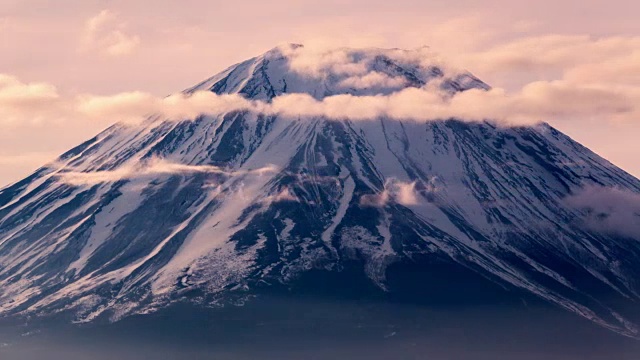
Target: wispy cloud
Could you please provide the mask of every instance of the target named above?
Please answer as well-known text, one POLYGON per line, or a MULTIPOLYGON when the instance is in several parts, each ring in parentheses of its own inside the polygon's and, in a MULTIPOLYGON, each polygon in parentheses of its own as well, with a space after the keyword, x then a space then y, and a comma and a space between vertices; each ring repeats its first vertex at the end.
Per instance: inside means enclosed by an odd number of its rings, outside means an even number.
POLYGON ((116 13, 108 10, 102 10, 100 13, 90 18, 86 21, 80 44, 80 50, 85 51, 96 51, 111 56, 121 56, 130 54, 137 49, 140 44, 140 37, 129 33, 127 28, 127 24, 119 19, 116 13))
MULTIPOLYGON (((454 118, 470 121, 491 120, 504 126, 530 124, 542 121, 553 122, 588 119, 636 122, 640 120, 640 79, 635 75, 639 51, 632 49, 640 44, 640 38, 608 38, 595 40, 583 37, 544 37, 515 41, 498 48, 493 52, 479 52, 472 55, 487 68, 514 69, 520 71, 539 67, 558 68, 564 74, 560 79, 529 82, 515 91, 500 88, 467 90, 453 95, 443 90, 437 79, 420 88, 403 88, 406 78, 380 73, 375 64, 380 52, 409 68, 427 72, 435 66, 443 67, 443 62, 428 49, 419 49, 412 51, 367 49, 363 50, 282 48, 289 60, 287 64, 292 72, 321 79, 330 76, 338 79, 338 87, 371 89, 368 94, 339 94, 318 99, 306 93, 288 93, 277 97, 270 102, 248 100, 237 94, 219 95, 208 91, 174 95, 162 98, 138 91, 102 96, 86 94, 62 97, 53 85, 44 83, 24 83, 11 76, 0 77, 0 103, 3 116, 1 121, 16 123, 36 119, 84 119, 88 121, 117 121, 135 123, 152 114, 160 114, 168 119, 185 120, 204 114, 214 115, 240 110, 283 115, 287 117, 326 117, 334 119, 366 120, 381 117, 406 120, 427 121, 454 118)), ((460 72, 452 68, 449 72, 460 72)))
POLYGON ((323 116, 336 119, 366 120, 381 117, 393 119, 427 121, 455 118, 468 121, 492 120, 504 125, 520 125, 562 119, 596 118, 629 120, 633 121, 640 118, 640 92, 630 89, 626 92, 597 86, 585 86, 563 82, 536 82, 528 85, 518 92, 510 93, 502 89, 481 90, 473 89, 449 97, 439 90, 439 86, 429 86, 422 88, 409 88, 387 95, 359 96, 346 94, 331 96, 318 100, 306 94, 292 94, 274 98, 271 111, 291 116, 323 116))
MULTIPOLYGON (((568 73, 598 64, 606 66, 612 62, 620 65, 632 61, 640 46, 640 36, 622 36, 594 37, 586 35, 571 35, 551 34, 519 37, 508 41, 492 44, 477 50, 461 54, 463 61, 471 63, 476 71, 496 73, 532 72, 538 76, 553 76, 553 71, 557 71, 561 76, 568 73)), ((620 78, 599 77, 600 70, 595 69, 595 73, 582 73, 580 77, 571 76, 575 80, 591 82, 597 79, 610 83, 618 82, 620 78)), ((631 73, 625 79, 638 78, 631 73)), ((618 69, 621 73, 626 68, 622 67, 618 69)))
POLYGON ((144 161, 126 164, 112 170, 96 171, 83 171, 69 170, 62 168, 53 175, 68 184, 78 186, 89 185, 93 185, 124 180, 153 178, 164 175, 171 175, 200 173, 217 174, 227 176, 238 176, 252 174, 259 176, 277 172, 278 168, 273 165, 267 165, 263 167, 249 170, 230 170, 211 165, 192 165, 184 164, 160 158, 152 158, 144 161))
POLYGON ((394 178, 390 178, 385 181, 384 190, 377 194, 367 194, 360 197, 360 206, 371 207, 383 207, 392 202, 407 206, 417 205, 419 203, 418 194, 416 190, 416 182, 404 182, 394 178))
MULTIPOLYGON (((198 6, 186 6, 181 2, 164 2, 151 12, 144 1, 79 2, 61 7, 56 2, 13 1, 0 17, 0 69, 17 76, 23 83, 42 82, 54 84, 60 97, 55 106, 10 108, 0 105, 0 125, 5 136, 0 135, 0 151, 63 151, 120 119, 115 109, 106 117, 58 108, 73 102, 77 94, 106 95, 124 91, 145 93, 157 98, 187 86, 232 64, 268 49, 284 39, 319 48, 352 47, 413 48, 426 45, 441 54, 446 63, 467 69, 495 88, 503 88, 506 95, 519 94, 526 85, 535 81, 563 81, 574 87, 593 85, 611 92, 627 93, 630 89, 614 90, 621 85, 638 87, 636 61, 638 26, 634 17, 640 5, 624 0, 586 2, 580 4, 580 12, 571 1, 510 2, 502 0, 479 2, 464 1, 465 6, 455 8, 448 2, 421 2, 402 0, 389 12, 389 2, 380 0, 333 1, 329 3, 308 1, 266 3, 254 1, 240 13, 235 6, 220 6, 219 2, 195 1, 198 6), (94 39, 111 39, 98 48, 95 41, 81 52, 89 18, 99 17, 102 8, 107 8, 106 23, 94 39), (118 43, 118 37, 102 36, 115 30, 138 43, 126 57, 108 55, 109 43, 118 43), (308 10, 293 18, 289 15, 292 6, 308 10), (54 137, 48 135, 53 131, 62 135, 54 137)), ((576 117, 567 121, 559 115, 545 120, 609 159, 638 175, 634 138, 640 127, 629 112, 612 116, 599 111, 586 122, 576 117)), ((6 176, 12 173, 12 168, 3 169, 6 176)))
POLYGON ((21 81, 16 77, 5 74, 0 74, 0 124, 4 124, 15 125, 23 123, 38 124, 50 119, 53 114, 62 112, 64 104, 64 99, 62 99, 55 86, 42 82, 25 83, 21 81))
POLYGON ((284 187, 278 192, 274 194, 268 196, 263 199, 263 202, 270 204, 280 202, 300 202, 300 200, 288 187, 284 187))
MULTIPOLYGON (((221 95, 206 91, 161 97, 142 91, 125 92, 112 95, 76 94, 62 92, 52 84, 41 82, 28 82, 7 74, 0 75, 0 125, 8 130, 12 128, 48 128, 50 124, 79 128, 91 123, 98 129, 115 122, 134 125, 154 114, 178 121, 194 119, 201 114, 219 115, 232 111, 247 111, 279 115, 285 118, 299 119, 323 117, 334 119, 367 120, 381 117, 424 122, 452 118, 468 121, 490 120, 501 126, 527 125, 545 121, 557 126, 584 123, 590 126, 607 123, 632 129, 640 124, 640 81, 638 68, 640 37, 541 36, 516 39, 466 54, 462 58, 488 72, 516 73, 529 72, 538 74, 542 80, 529 81, 514 89, 495 87, 489 90, 473 89, 452 95, 442 90, 437 79, 420 88, 404 88, 405 77, 381 73, 372 62, 378 49, 352 50, 330 47, 289 49, 289 70, 295 74, 321 82, 332 73, 338 89, 364 89, 368 90, 319 98, 303 93, 288 93, 277 97, 270 102, 249 100, 237 94, 221 95)), ((443 60, 427 48, 412 51, 385 50, 385 55, 406 66, 427 70, 434 65, 444 67, 446 71, 460 71, 455 66, 447 70, 443 60)))
POLYGON ((372 71, 362 76, 352 76, 340 81, 339 86, 345 88, 365 89, 370 88, 377 88, 381 87, 386 88, 401 88, 406 84, 406 80, 401 77, 391 77, 376 71, 372 71))
POLYGON ((153 114, 158 114, 168 119, 183 120, 193 119, 200 114, 218 115, 232 111, 252 111, 260 113, 278 114, 289 117, 324 117, 335 119, 369 120, 381 117, 404 120, 429 121, 453 118, 469 121, 492 120, 505 126, 529 124, 558 119, 608 119, 620 121, 637 121, 640 117, 640 88, 608 88, 604 86, 575 84, 564 81, 533 82, 514 94, 501 89, 482 90, 474 89, 451 96, 442 91, 436 83, 420 88, 408 88, 386 95, 358 95, 344 94, 329 96, 319 100, 307 94, 287 94, 274 98, 271 103, 248 100, 239 95, 217 95, 211 92, 199 92, 189 95, 175 95, 161 99, 142 92, 123 93, 112 96, 99 96, 83 95, 68 99, 61 99, 55 91, 55 87, 39 84, 0 85, 0 105, 8 105, 2 107, 2 122, 9 125, 26 122, 59 121, 91 121, 136 123, 153 114))
POLYGON ((640 193, 630 191, 613 187, 591 186, 587 186, 578 192, 565 198, 565 202, 569 205, 583 212, 581 220, 582 224, 593 230, 607 232, 635 238, 640 240, 640 193))

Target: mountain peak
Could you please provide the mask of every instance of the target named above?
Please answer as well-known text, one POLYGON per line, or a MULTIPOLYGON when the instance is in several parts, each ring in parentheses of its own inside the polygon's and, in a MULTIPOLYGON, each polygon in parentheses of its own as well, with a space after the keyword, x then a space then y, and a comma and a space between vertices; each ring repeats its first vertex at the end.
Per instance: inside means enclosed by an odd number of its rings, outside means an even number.
POLYGON ((343 94, 358 95, 385 95, 411 87, 419 88, 437 81, 440 87, 451 92, 463 91, 474 88, 489 89, 489 86, 468 72, 449 68, 441 63, 428 48, 420 48, 412 50, 369 48, 344 48, 321 49, 308 48, 300 44, 286 44, 274 48, 258 56, 232 66, 186 91, 188 93, 196 91, 212 91, 219 94, 241 94, 251 99, 268 100, 285 93, 304 93, 319 99, 329 96, 343 94))

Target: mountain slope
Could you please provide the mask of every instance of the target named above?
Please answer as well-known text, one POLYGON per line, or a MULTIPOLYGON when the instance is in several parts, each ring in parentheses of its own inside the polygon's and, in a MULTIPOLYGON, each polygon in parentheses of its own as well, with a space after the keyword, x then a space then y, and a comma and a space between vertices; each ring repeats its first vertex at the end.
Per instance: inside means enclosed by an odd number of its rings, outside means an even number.
MULTIPOLYGON (((82 322, 103 316, 115 320, 131 314, 149 312, 186 298, 205 303, 242 299, 266 284, 291 284, 310 272, 346 273, 357 266, 381 292, 415 288, 416 296, 431 296, 421 288, 441 280, 451 289, 482 281, 541 298, 623 334, 637 337, 637 307, 640 291, 640 237, 587 225, 589 210, 568 201, 589 186, 640 193, 639 181, 546 124, 527 127, 503 127, 489 122, 471 123, 454 119, 425 122, 378 118, 357 121, 321 117, 289 117, 243 110, 176 121, 153 117, 138 125, 116 124, 28 177, 0 191, 0 311, 5 314, 50 314, 69 310, 82 322), (412 275, 418 267, 427 276, 424 282, 412 275), (401 278, 414 280, 410 285, 397 283, 401 278)), ((312 63, 318 76, 295 71, 294 47, 277 49, 237 65, 188 90, 242 95, 253 100, 271 101, 282 94, 305 93, 319 99, 338 94, 383 95, 408 87, 422 87, 435 81, 449 94, 488 86, 468 73, 450 72, 416 61, 412 53, 398 50, 339 50, 340 62, 312 63), (359 80, 370 74, 393 80, 366 87, 354 81, 344 65, 361 68, 359 80)))

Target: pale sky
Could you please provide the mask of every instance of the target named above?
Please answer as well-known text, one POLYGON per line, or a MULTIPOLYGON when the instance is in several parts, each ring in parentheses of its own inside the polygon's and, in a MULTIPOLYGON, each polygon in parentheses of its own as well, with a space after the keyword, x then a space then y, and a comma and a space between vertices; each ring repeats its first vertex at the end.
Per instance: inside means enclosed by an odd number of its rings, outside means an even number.
MULTIPOLYGON (((632 174, 640 176, 637 139, 640 134, 640 104, 634 99, 640 99, 640 25, 637 20, 640 3, 630 0, 555 1, 459 0, 435 0, 431 1, 387 0, 268 1, 164 0, 149 1, 131 0, 0 0, 0 166, 0 187, 24 176, 45 162, 118 120, 41 109, 66 104, 59 99, 137 92, 160 97, 182 90, 216 73, 230 65, 261 53, 279 44, 291 42, 314 46, 371 46, 395 48, 415 48, 427 45, 457 66, 464 67, 491 85, 517 95, 532 88, 531 83, 565 88, 580 94, 602 94, 599 101, 627 99, 610 112, 596 108, 593 116, 572 116, 563 108, 545 120, 632 174)), ((554 109, 576 99, 558 96, 554 109)))

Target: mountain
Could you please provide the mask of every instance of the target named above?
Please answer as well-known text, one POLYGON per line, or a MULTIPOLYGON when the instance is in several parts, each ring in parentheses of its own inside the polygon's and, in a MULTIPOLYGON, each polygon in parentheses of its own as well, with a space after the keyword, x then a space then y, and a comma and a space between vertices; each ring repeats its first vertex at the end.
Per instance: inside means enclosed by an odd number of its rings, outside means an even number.
MULTIPOLYGON (((540 299, 624 335, 638 337, 640 289, 640 233, 607 226, 616 215, 612 208, 584 202, 589 192, 639 195, 640 181, 548 125, 506 126, 491 121, 471 122, 464 119, 400 120, 382 116, 361 120, 320 116, 289 116, 236 109, 225 113, 178 120, 154 116, 139 124, 117 123, 26 178, 0 190, 0 314, 43 315, 71 313, 76 321, 118 320, 133 314, 147 314, 187 300, 202 305, 241 304, 266 291, 294 291, 301 288, 396 296, 416 302, 452 304, 481 301, 540 299)), ((185 96, 204 91, 241 95, 247 99, 269 103, 286 94, 308 94, 319 101, 335 95, 384 96, 406 88, 423 88, 430 83, 451 96, 472 89, 488 90, 489 86, 467 72, 452 70, 420 58, 422 52, 373 49, 346 49, 305 57, 302 47, 295 45, 275 49, 234 66, 184 92, 185 96)))

